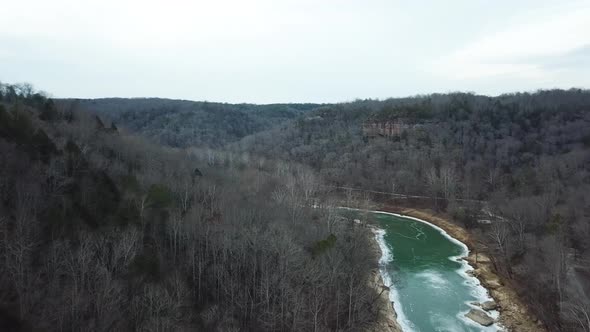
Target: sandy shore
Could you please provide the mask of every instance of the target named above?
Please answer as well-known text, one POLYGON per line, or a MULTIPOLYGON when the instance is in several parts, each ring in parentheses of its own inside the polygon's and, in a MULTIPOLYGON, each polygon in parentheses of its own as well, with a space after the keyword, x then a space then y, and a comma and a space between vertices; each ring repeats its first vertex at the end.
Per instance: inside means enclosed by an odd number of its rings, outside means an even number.
POLYGON ((499 322, 507 331, 538 332, 542 332, 546 331, 538 319, 531 314, 529 309, 519 298, 515 291, 503 280, 495 273, 491 260, 484 254, 477 252, 481 251, 476 242, 465 229, 448 221, 447 219, 437 215, 433 211, 402 208, 382 207, 379 209, 388 212, 392 212, 417 218, 427 221, 445 230, 449 235, 466 244, 470 250, 469 256, 465 258, 474 269, 471 273, 478 278, 484 287, 489 291, 491 296, 499 306, 499 322))

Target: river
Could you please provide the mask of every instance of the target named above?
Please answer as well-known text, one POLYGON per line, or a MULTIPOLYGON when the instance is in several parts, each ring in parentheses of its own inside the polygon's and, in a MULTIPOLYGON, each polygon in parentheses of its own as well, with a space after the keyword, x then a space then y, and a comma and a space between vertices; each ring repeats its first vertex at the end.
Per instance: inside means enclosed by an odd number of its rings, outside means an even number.
MULTIPOLYGON (((381 274, 384 278, 384 283, 391 288, 390 298, 398 315, 398 321, 404 331, 436 332, 449 331, 457 332, 466 331, 496 331, 500 328, 495 324, 489 327, 484 327, 473 322, 464 317, 468 310, 475 307, 471 302, 483 302, 491 299, 477 278, 467 275, 466 271, 471 269, 467 262, 458 259, 467 255, 468 249, 464 244, 448 236, 442 229, 421 220, 387 213, 375 212, 374 216, 380 229, 375 233, 383 254, 380 263, 381 274)), ((497 318, 498 312, 489 312, 490 316, 497 318)))

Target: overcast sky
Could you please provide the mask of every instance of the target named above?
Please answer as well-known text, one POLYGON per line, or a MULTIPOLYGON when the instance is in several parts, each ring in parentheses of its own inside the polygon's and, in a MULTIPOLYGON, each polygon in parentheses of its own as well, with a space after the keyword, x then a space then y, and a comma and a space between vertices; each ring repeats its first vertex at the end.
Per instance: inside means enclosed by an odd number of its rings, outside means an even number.
POLYGON ((230 102, 330 102, 349 101, 358 98, 385 98, 437 92, 466 91, 492 95, 508 92, 553 88, 590 87, 590 0, 574 1, 499 1, 291 0, 177 0, 157 1, 103 0, 99 1, 61 0, 16 0, 2 2, 0 24, 0 81, 8 83, 29 82, 57 97, 160 97, 230 102))

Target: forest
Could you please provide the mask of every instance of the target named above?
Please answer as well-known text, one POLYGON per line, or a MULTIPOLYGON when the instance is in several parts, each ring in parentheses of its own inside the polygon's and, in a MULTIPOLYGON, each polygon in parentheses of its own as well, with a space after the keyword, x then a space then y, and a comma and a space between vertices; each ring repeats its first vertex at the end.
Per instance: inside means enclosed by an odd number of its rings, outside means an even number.
POLYGON ((138 133, 154 142, 174 147, 202 147, 221 148, 228 143, 237 141, 244 137, 273 127, 319 106, 315 104, 277 104, 265 105, 243 104, 233 104, 162 99, 156 98, 136 98, 132 99, 116 98, 106 98, 89 100, 81 99, 56 100, 56 104, 63 104, 64 108, 74 107, 107 116, 113 121, 124 123, 128 129, 138 133))
POLYGON ((376 258, 371 248, 371 233, 330 208, 312 208, 313 200, 322 189, 313 171, 304 165, 269 159, 254 159, 247 153, 233 153, 195 147, 176 148, 157 145, 119 128, 117 124, 72 104, 61 104, 36 91, 28 84, 1 84, 0 89, 0 311, 0 331, 54 330, 65 331, 165 331, 199 330, 216 331, 287 331, 366 330, 374 324, 380 312, 376 299, 379 294, 369 283, 376 258))
POLYGON ((344 187, 392 194, 363 198, 401 206, 416 205, 436 211, 469 230, 493 258, 498 272, 511 283, 549 331, 588 331, 590 327, 590 197, 590 91, 577 89, 536 91, 491 97, 465 93, 438 94, 383 100, 364 100, 335 104, 311 104, 239 105, 154 99, 51 99, 26 84, 0 85, 0 233, 3 239, 0 255, 5 263, 0 278, 0 312, 2 325, 23 328, 78 330, 180 330, 184 329, 274 331, 366 330, 378 319, 375 298, 379 295, 367 282, 376 266, 370 231, 332 208, 346 192, 333 188, 344 187), (402 123, 399 135, 366 135, 364 123, 402 123), (411 194, 422 199, 398 199, 411 194))
MULTIPOLYGON (((228 144, 222 149, 236 153, 247 152, 253 156, 308 166, 328 186, 345 187, 407 195, 420 195, 431 197, 418 203, 450 216, 458 223, 470 229, 495 258, 498 271, 514 284, 521 296, 550 330, 567 331, 588 330, 590 324, 587 318, 590 310, 590 263, 588 259, 590 230, 590 91, 577 89, 508 94, 492 97, 463 93, 438 94, 383 100, 359 100, 349 103, 318 105, 269 129, 256 132, 239 140, 227 139, 221 131, 217 139, 228 144), (363 123, 395 121, 405 121, 402 133, 391 137, 369 137, 362 132, 363 123), (477 221, 488 219, 499 221, 488 225, 477 221)), ((118 116, 124 126, 137 128, 134 120, 118 116)), ((177 143, 180 147, 191 145, 191 139, 177 143)), ((397 199, 394 204, 412 204, 397 199)))
MULTIPOLYGON (((573 89, 504 95, 494 98, 461 93, 379 101, 368 100, 322 107, 297 120, 245 138, 230 148, 305 164, 317 171, 326 182, 338 186, 367 189, 406 195, 423 195, 431 198, 421 204, 451 216, 460 224, 470 229, 494 256, 498 272, 514 283, 521 296, 551 331, 566 331, 589 330, 588 314, 590 307, 590 268, 588 239, 590 232, 590 91, 573 89), (363 122, 397 120, 406 121, 405 129, 399 135, 391 137, 368 137, 360 130, 363 122), (490 224, 477 221, 496 220, 490 224)), ((409 204, 397 200, 395 204, 409 204)))
MULTIPOLYGON (((590 91, 574 89, 542 91, 489 97, 460 93, 378 101, 370 100, 321 107, 303 117, 270 130, 250 136, 231 146, 234 151, 246 151, 309 165, 329 184, 406 195, 420 195, 431 197, 419 204, 447 214, 478 236, 479 241, 494 255, 498 272, 514 283, 521 296, 551 331, 587 331, 589 327, 588 315, 590 307, 590 247, 587 240, 590 234, 590 91), (399 135, 390 137, 369 137, 361 132, 363 122, 405 120, 405 128, 399 135)), ((410 204, 396 199, 395 205, 410 204)))

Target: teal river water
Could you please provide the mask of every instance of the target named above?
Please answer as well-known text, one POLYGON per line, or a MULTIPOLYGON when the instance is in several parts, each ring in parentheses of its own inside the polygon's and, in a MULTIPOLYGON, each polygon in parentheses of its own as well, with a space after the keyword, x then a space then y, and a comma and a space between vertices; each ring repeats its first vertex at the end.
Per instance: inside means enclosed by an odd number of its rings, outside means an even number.
MULTIPOLYGON (((481 302, 489 299, 486 291, 476 278, 468 276, 465 271, 471 268, 465 262, 457 258, 467 255, 467 247, 460 242, 451 238, 435 226, 413 219, 381 213, 374 213, 381 230, 376 232, 376 237, 383 252, 380 265, 385 284, 392 288, 391 297, 398 316, 398 320, 405 331, 418 331, 422 332, 439 331, 498 331, 498 326, 483 327, 466 319, 464 315, 472 307, 471 302, 481 302)), ((497 313, 491 313, 496 317, 497 313)))

